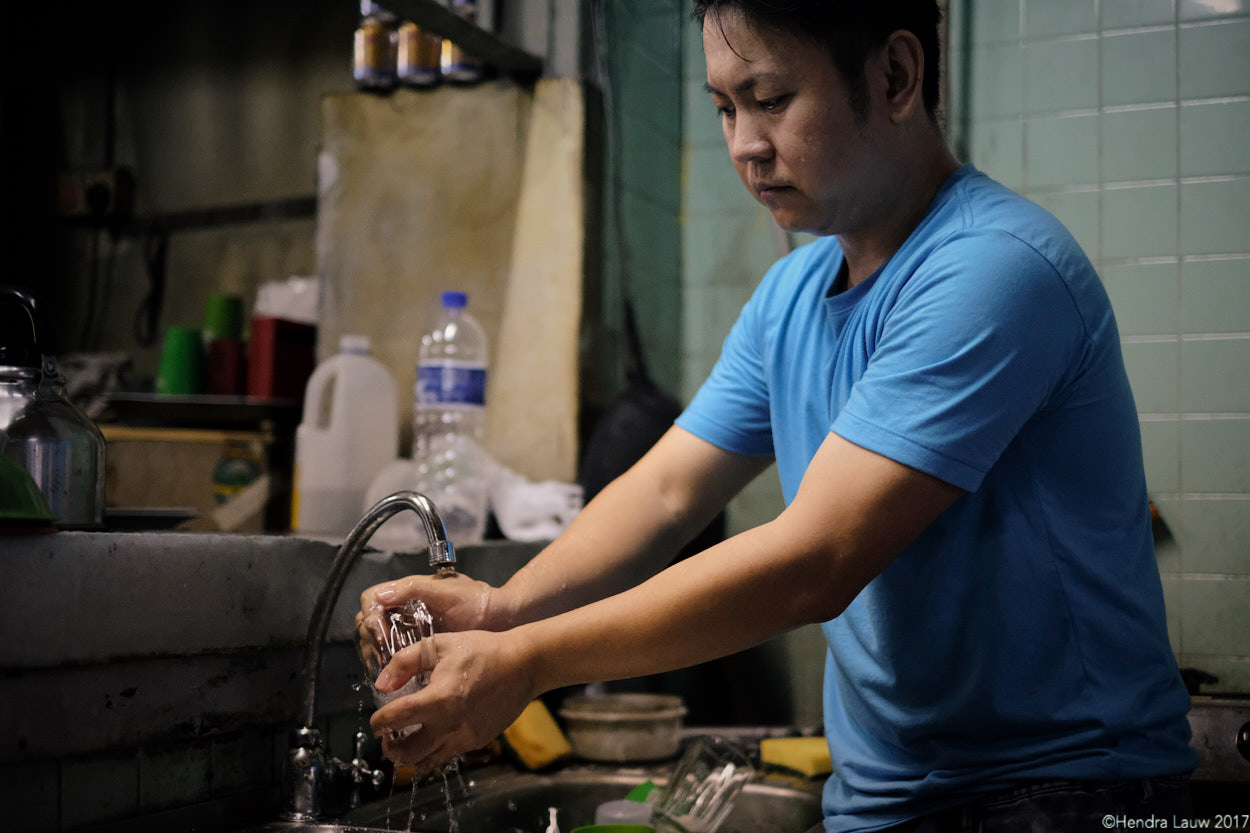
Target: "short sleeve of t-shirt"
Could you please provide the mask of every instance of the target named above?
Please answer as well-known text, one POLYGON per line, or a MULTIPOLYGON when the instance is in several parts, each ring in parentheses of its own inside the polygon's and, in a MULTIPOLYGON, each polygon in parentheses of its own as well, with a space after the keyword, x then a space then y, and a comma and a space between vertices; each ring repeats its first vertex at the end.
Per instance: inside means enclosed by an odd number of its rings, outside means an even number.
POLYGON ((725 450, 749 456, 768 456, 773 454, 769 387, 764 344, 765 291, 779 276, 779 266, 775 265, 761 282, 761 287, 744 306, 737 320, 723 343, 720 357, 690 405, 676 421, 677 425, 725 450))
POLYGON ((1023 426, 1038 411, 1057 404, 1085 345, 1085 328, 1066 284, 1048 261, 1031 246, 1006 232, 991 230, 958 234, 938 245, 903 286, 886 314, 866 369, 830 429, 851 442, 942 479, 970 492, 978 488, 986 473, 1023 426))

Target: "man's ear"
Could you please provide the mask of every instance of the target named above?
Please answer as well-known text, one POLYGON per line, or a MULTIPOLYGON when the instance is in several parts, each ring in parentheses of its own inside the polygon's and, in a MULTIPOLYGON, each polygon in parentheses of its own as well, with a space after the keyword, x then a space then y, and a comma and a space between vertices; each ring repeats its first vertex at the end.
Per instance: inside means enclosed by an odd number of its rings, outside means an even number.
POLYGON ((887 112, 892 122, 899 123, 909 118, 923 104, 924 54, 922 45, 914 34, 905 30, 897 30, 888 37, 881 53, 884 61, 887 81, 886 90, 886 102, 887 112))

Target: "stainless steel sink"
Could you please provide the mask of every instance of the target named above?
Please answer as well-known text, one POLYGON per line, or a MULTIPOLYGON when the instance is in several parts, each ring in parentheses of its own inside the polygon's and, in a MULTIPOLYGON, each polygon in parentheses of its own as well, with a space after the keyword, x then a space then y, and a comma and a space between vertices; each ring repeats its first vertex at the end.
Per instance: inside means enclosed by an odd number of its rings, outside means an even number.
MULTIPOLYGON (((567 831, 593 822, 595 808, 603 802, 624 797, 632 788, 649 779, 659 784, 668 776, 666 767, 629 769, 594 766, 572 766, 551 774, 520 773, 508 767, 493 766, 464 773, 463 785, 455 775, 448 778, 452 811, 462 833, 541 833, 547 828, 549 807, 557 807, 560 830, 567 831)), ((804 833, 821 820, 819 784, 771 778, 748 784, 718 833, 804 833)), ((419 787, 414 798, 408 789, 399 789, 389 799, 354 810, 343 819, 344 824, 385 830, 389 816, 390 830, 405 830, 411 813, 415 832, 447 833, 450 828, 448 801, 441 778, 419 787)), ((332 828, 290 825, 284 828, 274 825, 273 830, 287 829, 295 833, 322 833, 332 828)), ((360 828, 342 827, 346 833, 360 828)))

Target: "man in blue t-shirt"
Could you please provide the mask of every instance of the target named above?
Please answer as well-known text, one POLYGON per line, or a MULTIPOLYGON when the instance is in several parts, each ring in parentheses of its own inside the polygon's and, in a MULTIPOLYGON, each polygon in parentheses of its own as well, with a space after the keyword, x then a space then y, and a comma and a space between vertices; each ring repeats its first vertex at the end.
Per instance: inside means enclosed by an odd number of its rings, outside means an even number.
MULTIPOLYGON (((1110 305, 1092 266, 1067 231, 1050 215, 952 157, 937 126, 938 12, 933 0, 840 3, 817 0, 698 0, 711 99, 719 110, 730 155, 744 183, 783 228, 823 235, 773 266, 742 312, 710 377, 678 422, 641 461, 591 502, 568 531, 499 589, 472 581, 410 578, 366 591, 364 609, 418 596, 438 612, 445 628, 429 688, 379 709, 372 722, 379 734, 420 722, 423 731, 385 744, 391 756, 427 767, 489 741, 539 693, 566 685, 659 672, 723 656, 800 625, 820 622, 828 639, 824 719, 835 770, 824 790, 827 831, 1098 830, 1105 814, 1141 818, 1187 808, 1188 700, 1169 646, 1150 532, 1138 427, 1110 305), (776 519, 666 568, 672 554, 775 458, 787 506, 776 519)), ((376 684, 393 690, 422 668, 420 655, 401 652, 376 684)))

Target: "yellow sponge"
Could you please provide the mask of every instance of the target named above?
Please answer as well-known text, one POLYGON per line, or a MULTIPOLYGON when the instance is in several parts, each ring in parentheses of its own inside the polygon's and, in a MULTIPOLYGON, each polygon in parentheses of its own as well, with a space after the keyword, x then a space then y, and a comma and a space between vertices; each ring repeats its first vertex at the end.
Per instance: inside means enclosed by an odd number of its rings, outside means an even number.
POLYGON ((813 777, 832 773, 832 765, 827 742, 824 737, 788 737, 761 739, 760 748, 761 759, 763 763, 782 767, 796 771, 808 777, 813 777))
POLYGON ((531 770, 538 770, 550 765, 570 754, 572 750, 570 744, 547 708, 539 699, 529 704, 513 724, 504 731, 503 736, 505 742, 523 766, 531 770))

